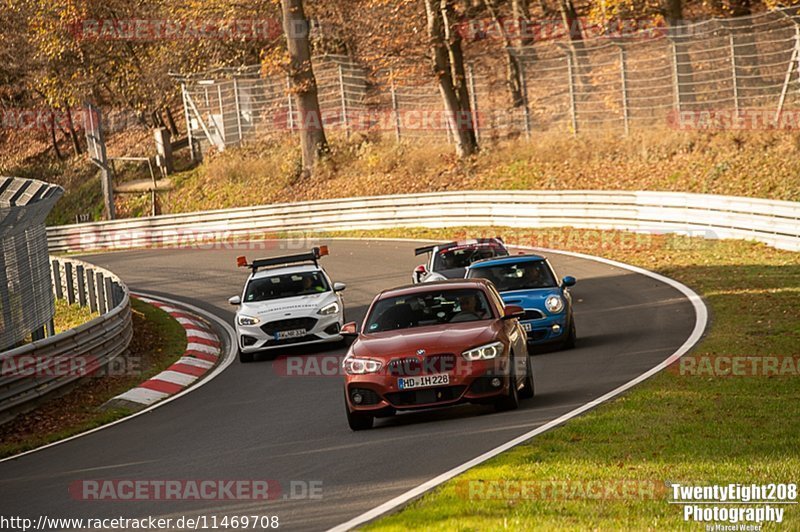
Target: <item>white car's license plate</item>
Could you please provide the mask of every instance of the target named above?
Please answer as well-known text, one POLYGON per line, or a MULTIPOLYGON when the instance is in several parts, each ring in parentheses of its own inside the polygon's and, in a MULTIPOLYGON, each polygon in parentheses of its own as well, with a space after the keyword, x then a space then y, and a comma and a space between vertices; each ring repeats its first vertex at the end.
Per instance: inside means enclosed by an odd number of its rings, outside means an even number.
POLYGON ((522 323, 521 325, 526 332, 531 332, 532 330, 532 324, 530 323, 522 323))
POLYGON ((449 375, 445 373, 446 374, 436 374, 419 376, 403 378, 399 378, 397 383, 400 390, 405 390, 417 388, 422 388, 449 385, 449 375))
POLYGON ((307 332, 306 329, 294 329, 296 330, 278 331, 276 332, 275 337, 278 340, 290 339, 305 336, 307 332))

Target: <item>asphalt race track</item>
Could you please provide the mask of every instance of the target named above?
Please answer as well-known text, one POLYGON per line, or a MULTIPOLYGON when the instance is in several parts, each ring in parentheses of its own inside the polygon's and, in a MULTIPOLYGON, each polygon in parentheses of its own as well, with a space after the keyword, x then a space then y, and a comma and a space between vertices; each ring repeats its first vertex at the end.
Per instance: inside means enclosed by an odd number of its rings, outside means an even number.
MULTIPOLYGON (((524 401, 518 411, 496 414, 491 408, 469 405, 379 419, 374 430, 352 433, 345 420, 341 377, 289 377, 280 375, 270 355, 245 366, 236 361, 214 380, 186 396, 142 416, 82 438, 0 464, 0 514, 30 517, 127 517, 199 515, 279 515, 281 529, 322 530, 341 523, 629 381, 671 355, 691 333, 696 319, 691 303, 677 290, 651 278, 589 260, 551 254, 550 258, 560 276, 573 275, 579 280, 573 291, 579 346, 570 351, 534 355, 536 399, 524 401), (322 482, 322 498, 288 498, 265 502, 241 501, 117 501, 105 502, 73 500, 67 489, 72 482, 86 479, 275 479, 287 490, 291 481, 322 482)), ((204 308, 232 323, 233 311, 226 298, 240 293, 247 272, 234 266, 238 250, 186 250, 134 250, 85 258, 116 273, 134 290, 163 295, 204 308)), ((331 256, 321 259, 333 280, 348 283, 345 297, 348 320, 360 320, 375 292, 410 281, 410 271, 420 262, 413 254, 414 243, 379 241, 331 241, 331 256)), ((285 253, 278 250, 247 253, 248 258, 285 253)), ((305 351, 323 355, 325 348, 305 351)), ((340 346, 330 353, 344 354, 340 346)))

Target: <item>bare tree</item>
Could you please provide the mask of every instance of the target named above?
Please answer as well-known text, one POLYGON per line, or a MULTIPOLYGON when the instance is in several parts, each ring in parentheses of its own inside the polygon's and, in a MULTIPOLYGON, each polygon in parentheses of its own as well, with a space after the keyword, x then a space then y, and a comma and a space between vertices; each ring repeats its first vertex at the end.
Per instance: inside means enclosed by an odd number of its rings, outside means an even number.
MULTIPOLYGON (((496 0, 484 0, 484 4, 499 34, 502 38, 504 50, 504 56, 506 64, 506 80, 512 99, 512 105, 515 107, 521 107, 524 103, 524 97, 523 93, 524 89, 521 70, 524 66, 521 61, 519 49, 514 47, 514 44, 504 24, 497 5, 496 0)), ((520 24, 520 20, 516 20, 516 24, 520 24)))
POLYGON ((573 59, 573 62, 584 86, 590 86, 590 80, 588 76, 589 64, 586 55, 582 27, 576 9, 572 0, 558 0, 558 4, 564 26, 568 33, 569 49, 573 59))
POLYGON ((456 141, 456 152, 461 158, 478 152, 477 138, 474 131, 472 111, 470 105, 460 35, 452 29, 453 9, 452 0, 424 0, 427 18, 427 30, 430 38, 433 66, 448 115, 450 115, 456 141))
POLYGON ((304 12, 302 0, 281 0, 284 33, 286 38, 290 61, 289 66, 289 75, 300 118, 300 132, 303 168, 303 177, 311 176, 315 164, 322 156, 330 151, 324 131, 318 97, 317 85, 312 66, 309 36, 309 22, 304 12))
POLYGON ((681 26, 683 23, 683 0, 664 0, 662 10, 669 29, 669 35, 674 47, 674 58, 676 65, 675 69, 680 96, 680 101, 684 103, 694 101, 693 86, 693 72, 688 44, 685 41, 685 36, 681 34, 681 26))

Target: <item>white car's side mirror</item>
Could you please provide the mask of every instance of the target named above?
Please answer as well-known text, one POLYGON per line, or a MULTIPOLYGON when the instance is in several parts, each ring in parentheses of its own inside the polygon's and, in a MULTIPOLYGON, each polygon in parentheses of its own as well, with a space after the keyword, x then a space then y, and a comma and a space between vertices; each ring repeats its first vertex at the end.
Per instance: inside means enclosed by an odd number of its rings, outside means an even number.
POLYGON ((333 285, 333 290, 334 292, 338 292, 342 291, 346 289, 346 284, 341 282, 335 282, 333 285))
POLYGON ((240 305, 241 303, 241 297, 239 296, 234 296, 228 299, 229 304, 234 305, 240 305))

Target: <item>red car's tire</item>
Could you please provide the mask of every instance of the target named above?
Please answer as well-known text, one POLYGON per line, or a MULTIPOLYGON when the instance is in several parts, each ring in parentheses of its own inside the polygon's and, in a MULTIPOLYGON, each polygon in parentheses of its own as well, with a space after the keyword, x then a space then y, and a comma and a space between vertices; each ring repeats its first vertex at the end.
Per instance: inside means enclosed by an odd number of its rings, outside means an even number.
POLYGON ((534 397, 535 393, 532 368, 532 363, 529 357, 527 361, 526 372, 526 376, 525 380, 524 387, 519 393, 519 397, 522 399, 530 399, 534 397))
POLYGON ((357 413, 351 412, 345 396, 345 406, 348 424, 352 431, 368 430, 372 428, 374 423, 374 416, 367 414, 357 413))
POLYGON ((498 399, 495 403, 495 409, 498 411, 508 411, 517 409, 519 406, 519 396, 516 384, 516 379, 513 358, 513 354, 509 363, 510 368, 509 373, 509 390, 507 394, 498 399))

